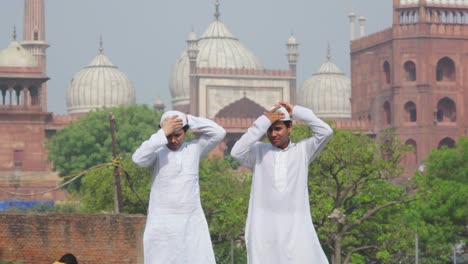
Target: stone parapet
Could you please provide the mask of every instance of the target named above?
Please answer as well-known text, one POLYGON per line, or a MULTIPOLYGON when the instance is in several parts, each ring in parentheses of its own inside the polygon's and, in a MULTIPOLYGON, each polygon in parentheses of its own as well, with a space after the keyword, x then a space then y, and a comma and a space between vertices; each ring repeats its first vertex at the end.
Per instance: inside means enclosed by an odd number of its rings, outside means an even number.
POLYGON ((290 70, 274 69, 249 69, 241 68, 243 69, 223 68, 197 68, 197 75, 220 75, 243 76, 267 77, 294 77, 290 70))

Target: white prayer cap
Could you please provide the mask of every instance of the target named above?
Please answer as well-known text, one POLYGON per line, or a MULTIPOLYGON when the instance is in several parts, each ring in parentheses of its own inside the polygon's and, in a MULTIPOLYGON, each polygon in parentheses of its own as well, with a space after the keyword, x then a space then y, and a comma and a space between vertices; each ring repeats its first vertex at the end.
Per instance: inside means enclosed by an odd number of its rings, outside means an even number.
MULTIPOLYGON (((275 111, 275 112, 279 112, 284 114, 284 117, 278 120, 283 121, 291 121, 290 115, 286 108, 282 106, 275 111)), ((276 107, 271 108, 273 109, 276 107)))
POLYGON ((179 111, 177 111, 171 110, 166 112, 162 115, 160 123, 162 123, 163 122, 165 118, 176 115, 182 120, 182 127, 183 127, 187 125, 187 122, 185 114, 179 111))

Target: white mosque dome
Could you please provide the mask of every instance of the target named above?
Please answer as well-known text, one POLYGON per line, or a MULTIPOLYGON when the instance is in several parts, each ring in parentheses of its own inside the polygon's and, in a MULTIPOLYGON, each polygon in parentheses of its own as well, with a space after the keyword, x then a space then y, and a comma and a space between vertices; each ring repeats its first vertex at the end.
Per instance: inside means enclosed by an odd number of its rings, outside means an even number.
POLYGON ((101 48, 99 53, 88 66, 85 67, 74 76, 70 83, 67 93, 67 109, 69 114, 74 114, 85 113, 97 108, 106 107, 135 104, 135 91, 133 86, 126 74, 122 72, 115 66, 111 62, 103 53, 101 48))
MULTIPOLYGON (((226 68, 239 69, 243 68, 250 69, 263 69, 263 67, 253 53, 249 50, 236 38, 232 35, 223 23, 218 20, 219 13, 209 26, 203 35, 197 39, 198 48, 197 63, 197 67, 202 68, 226 68)), ((184 50, 173 67, 170 82, 170 88, 173 106, 189 104, 189 61, 186 49, 184 50)), ((195 33, 190 33, 188 39, 189 41, 196 37, 195 33)))
POLYGON ((330 61, 330 56, 328 53, 326 62, 320 66, 318 73, 313 74, 311 78, 305 81, 300 92, 299 100, 301 100, 301 104, 312 109, 316 115, 322 118, 351 118, 351 104, 350 100, 351 96, 351 84, 350 80, 335 64, 330 61))
POLYGON ((23 48, 21 44, 17 40, 13 40, 6 49, 0 51, 0 67, 37 67, 37 62, 34 56, 30 52, 23 48))

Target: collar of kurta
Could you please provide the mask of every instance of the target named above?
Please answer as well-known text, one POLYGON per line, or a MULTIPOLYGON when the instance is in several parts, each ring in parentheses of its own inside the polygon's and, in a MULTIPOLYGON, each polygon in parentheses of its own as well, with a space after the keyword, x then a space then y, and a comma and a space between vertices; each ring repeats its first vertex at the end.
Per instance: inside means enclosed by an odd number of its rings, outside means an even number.
POLYGON ((290 140, 289 139, 289 143, 287 147, 283 149, 279 148, 275 146, 273 147, 278 151, 286 151, 290 149, 290 148, 294 143, 290 140))

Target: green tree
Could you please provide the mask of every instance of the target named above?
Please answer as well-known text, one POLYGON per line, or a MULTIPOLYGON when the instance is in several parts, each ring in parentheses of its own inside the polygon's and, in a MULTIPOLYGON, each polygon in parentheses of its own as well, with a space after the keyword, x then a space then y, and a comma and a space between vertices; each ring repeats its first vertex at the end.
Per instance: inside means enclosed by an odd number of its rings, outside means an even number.
MULTIPOLYGON (((406 190, 400 186, 391 184, 391 181, 401 174, 402 170, 399 164, 401 154, 405 152, 405 147, 390 133, 385 133, 385 138, 378 141, 362 133, 339 130, 335 130, 333 136, 322 153, 309 167, 309 180, 310 202, 313 218, 325 250, 334 264, 349 263, 370 263, 374 261, 382 261, 386 263, 392 263, 393 257, 397 250, 401 250, 401 244, 393 243, 395 237, 391 234, 396 234, 398 229, 393 220, 385 217, 392 214, 399 214, 399 205, 410 200, 406 190)), ((294 126, 292 139, 295 141, 313 134, 306 126, 294 126)))
MULTIPOLYGON (((112 112, 116 121, 116 134, 117 150, 120 156, 131 153, 145 140, 156 131, 162 113, 154 110, 144 105, 134 105, 130 106, 123 106, 112 108, 106 108, 93 111, 83 116, 78 120, 71 123, 68 126, 61 130, 47 142, 46 146, 49 152, 49 160, 53 162, 54 170, 58 171, 60 176, 68 176, 77 174, 99 164, 111 162, 113 158, 110 130, 109 113, 112 112)), ((81 182, 78 180, 70 184, 74 190, 78 190, 81 182)))
POLYGON ((209 226, 216 254, 217 262, 222 263, 229 263, 231 247, 232 242, 235 258, 235 263, 246 263, 244 244, 244 229, 248 206, 251 180, 251 174, 232 170, 230 162, 217 157, 202 160, 200 167, 200 178, 201 198, 204 210, 209 226))
POLYGON ((425 172, 419 173, 415 177, 418 189, 417 198, 417 202, 412 205, 411 212, 418 220, 418 224, 415 228, 420 238, 419 246, 420 252, 420 256, 425 259, 427 263, 441 263, 448 260, 452 253, 452 249, 455 244, 462 242, 467 243, 468 233, 466 228, 468 221, 468 138, 462 136, 457 143, 455 148, 451 149, 445 147, 441 149, 431 151, 425 162, 425 172))
MULTIPOLYGON (((147 214, 147 205, 149 198, 151 179, 151 173, 149 168, 139 168, 133 163, 129 154, 128 154, 121 160, 120 169, 121 180, 123 213, 136 213, 147 214)), ((93 171, 85 175, 82 180, 79 194, 83 209, 88 212, 110 212, 114 211, 114 167, 109 167, 93 171)))

